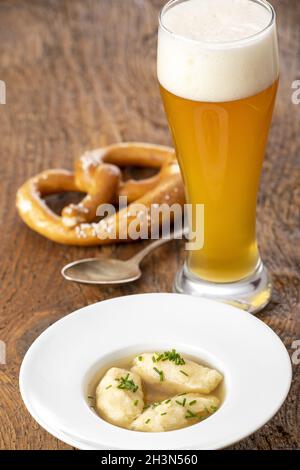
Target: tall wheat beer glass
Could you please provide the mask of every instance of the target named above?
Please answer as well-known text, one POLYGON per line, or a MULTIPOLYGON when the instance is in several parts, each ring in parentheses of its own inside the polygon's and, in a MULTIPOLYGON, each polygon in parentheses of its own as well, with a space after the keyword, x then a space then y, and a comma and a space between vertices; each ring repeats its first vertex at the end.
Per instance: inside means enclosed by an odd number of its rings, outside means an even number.
MULTIPOLYGON (((171 131, 186 190, 186 200, 195 215, 197 205, 204 204, 204 247, 188 251, 186 263, 175 279, 175 291, 204 296, 233 304, 256 313, 268 303, 271 293, 271 283, 258 251, 256 236, 256 203, 263 160, 278 86, 279 64, 275 13, 271 5, 263 0, 171 0, 161 11, 159 25, 158 52, 158 78, 165 110, 171 131)), ((190 233, 201 229, 192 215, 189 220, 190 233)))

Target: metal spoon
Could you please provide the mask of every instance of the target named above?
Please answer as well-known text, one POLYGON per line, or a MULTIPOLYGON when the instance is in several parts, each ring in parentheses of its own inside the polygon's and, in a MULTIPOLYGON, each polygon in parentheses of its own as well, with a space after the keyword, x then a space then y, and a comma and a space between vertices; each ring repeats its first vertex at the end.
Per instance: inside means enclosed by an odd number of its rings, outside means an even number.
POLYGON ((91 284, 120 284, 132 282, 140 278, 142 274, 139 266, 142 260, 152 251, 162 245, 174 239, 178 239, 183 237, 185 230, 180 229, 170 234, 169 238, 161 238, 150 244, 144 249, 128 260, 124 261, 116 259, 100 258, 89 258, 75 261, 63 267, 61 273, 66 280, 82 283, 91 284))

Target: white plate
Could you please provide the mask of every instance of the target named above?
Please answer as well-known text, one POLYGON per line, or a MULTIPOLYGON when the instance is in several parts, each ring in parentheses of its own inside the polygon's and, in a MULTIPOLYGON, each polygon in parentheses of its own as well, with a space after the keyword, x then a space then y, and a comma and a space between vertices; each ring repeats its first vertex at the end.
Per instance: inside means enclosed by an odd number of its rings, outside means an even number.
POLYGON ((285 400, 291 384, 291 363, 283 343, 271 329, 255 317, 237 308, 205 299, 175 294, 146 294, 117 298, 91 305, 67 316, 50 327, 35 341, 26 354, 20 370, 20 390, 26 406, 36 421, 51 434, 69 444, 81 449, 217 449, 226 447, 250 435, 272 418, 285 400), (220 409, 207 420, 185 429, 163 433, 141 433, 118 428, 100 419, 90 407, 87 399, 88 385, 97 370, 117 359, 148 350, 165 350, 171 348, 198 357, 223 372, 226 386, 226 398, 220 409))

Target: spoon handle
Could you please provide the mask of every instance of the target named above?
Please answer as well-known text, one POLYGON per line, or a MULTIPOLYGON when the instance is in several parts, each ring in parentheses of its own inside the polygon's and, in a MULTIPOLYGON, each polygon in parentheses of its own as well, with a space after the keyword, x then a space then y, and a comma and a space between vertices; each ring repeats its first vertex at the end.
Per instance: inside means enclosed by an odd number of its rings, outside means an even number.
POLYGON ((161 238, 155 241, 147 246, 142 250, 140 251, 130 259, 130 261, 136 263, 138 266, 142 260, 155 249, 164 244, 174 239, 180 239, 187 233, 187 229, 183 228, 180 228, 171 233, 170 234, 167 238, 161 238))

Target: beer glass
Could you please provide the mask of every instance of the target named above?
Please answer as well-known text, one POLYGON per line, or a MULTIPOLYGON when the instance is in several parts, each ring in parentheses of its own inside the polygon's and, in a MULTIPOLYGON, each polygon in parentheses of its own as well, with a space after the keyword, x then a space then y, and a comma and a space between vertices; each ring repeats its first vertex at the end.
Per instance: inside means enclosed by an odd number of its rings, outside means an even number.
POLYGON ((271 281, 260 257, 256 237, 256 203, 263 160, 278 86, 279 64, 275 11, 266 0, 170 0, 162 10, 159 19, 158 54, 158 77, 162 97, 185 187, 186 201, 191 207, 191 215, 195 214, 197 205, 204 204, 204 228, 197 226, 197 221, 191 216, 189 222, 190 232, 204 229, 204 247, 188 251, 185 265, 176 276, 174 286, 176 292, 198 295, 230 303, 254 313, 262 309, 269 301, 271 294, 271 281))

